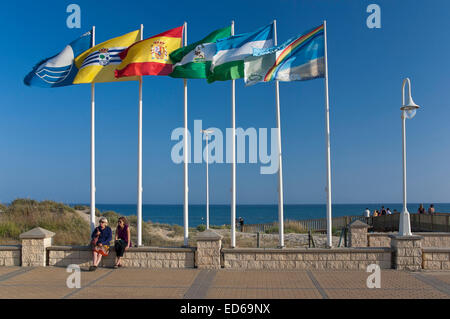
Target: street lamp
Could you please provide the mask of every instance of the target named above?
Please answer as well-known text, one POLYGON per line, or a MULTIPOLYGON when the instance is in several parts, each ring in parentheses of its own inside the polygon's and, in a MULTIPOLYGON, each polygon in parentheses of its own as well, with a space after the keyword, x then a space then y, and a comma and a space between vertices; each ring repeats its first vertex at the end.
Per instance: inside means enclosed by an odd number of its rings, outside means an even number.
POLYGON ((209 139, 208 134, 213 133, 213 131, 211 130, 201 130, 201 134, 202 132, 205 136, 206 142, 206 229, 209 229, 209 182, 208 163, 209 156, 208 149, 208 143, 209 139))
POLYGON ((402 105, 401 109, 402 113, 401 115, 402 121, 402 128, 403 166, 403 208, 402 212, 400 216, 399 231, 399 236, 410 236, 413 234, 411 233, 410 216, 407 207, 406 179, 406 118, 411 119, 415 116, 416 112, 419 107, 413 100, 411 96, 411 83, 409 78, 405 78, 403 82, 402 87, 402 105), (405 104, 405 86, 408 82, 408 96, 405 104))

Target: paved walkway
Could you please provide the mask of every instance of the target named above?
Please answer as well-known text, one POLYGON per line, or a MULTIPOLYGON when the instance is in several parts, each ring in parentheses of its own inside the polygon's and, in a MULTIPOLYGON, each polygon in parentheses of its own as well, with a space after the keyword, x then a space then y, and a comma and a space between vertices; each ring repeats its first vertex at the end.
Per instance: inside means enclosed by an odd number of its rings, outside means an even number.
POLYGON ((293 299, 313 298, 317 299, 350 298, 385 298, 389 299, 406 298, 441 298, 450 299, 450 272, 405 272, 385 269, 381 273, 381 288, 370 289, 366 287, 366 279, 371 274, 361 271, 254 271, 179 269, 115 269, 100 268, 94 272, 81 271, 81 288, 68 289, 66 282, 69 275, 65 268, 49 267, 36 268, 0 267, 0 299, 13 298, 39 298, 64 299, 81 298, 86 299, 102 297, 102 299, 115 298, 173 298, 180 299, 203 298, 231 299, 250 298, 274 298, 293 299))

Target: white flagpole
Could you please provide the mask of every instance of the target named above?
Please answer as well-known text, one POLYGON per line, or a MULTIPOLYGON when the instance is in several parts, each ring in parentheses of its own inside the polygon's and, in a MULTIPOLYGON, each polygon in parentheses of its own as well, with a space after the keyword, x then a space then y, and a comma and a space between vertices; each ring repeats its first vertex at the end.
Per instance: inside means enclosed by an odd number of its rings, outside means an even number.
MULTIPOLYGON (((90 220, 91 231, 92 233, 95 227, 95 210, 96 204, 95 199, 95 194, 96 190, 95 185, 95 83, 91 83, 91 179, 90 188, 91 192, 90 205, 90 220)), ((92 40, 91 47, 95 47, 95 25, 92 28, 92 40)))
MULTIPOLYGON (((236 225, 236 147, 235 118, 235 80, 232 80, 232 181, 231 185, 232 189, 231 204, 231 248, 236 247, 236 235, 235 231, 236 225)), ((234 36, 234 21, 232 21, 231 26, 231 35, 234 36)))
MULTIPOLYGON (((188 131, 187 127, 188 123, 187 106, 187 79, 184 79, 184 246, 188 247, 188 186, 188 131)), ((184 24, 184 46, 187 46, 187 21, 184 24)))
MULTIPOLYGON (((279 248, 284 248, 284 215, 283 186, 282 163, 281 140, 281 127, 280 108, 279 85, 279 81, 277 80, 275 81, 276 95, 276 107, 277 117, 278 139, 278 154, 279 160, 278 183, 278 196, 279 194, 278 203, 278 209, 279 231, 279 248)), ((276 20, 274 20, 274 37, 275 47, 277 44, 277 27, 276 20)))
POLYGON ((326 153, 327 175, 327 182, 326 186, 327 200, 327 245, 330 249, 332 246, 332 218, 331 195, 331 166, 330 143, 330 136, 329 113, 329 103, 328 80, 328 72, 327 49, 327 38, 326 19, 324 22, 324 44, 325 76, 325 113, 326 121, 325 125, 326 133, 326 153))
MULTIPOLYGON (((142 107, 143 103, 142 98, 142 84, 143 80, 141 75, 139 81, 139 108, 138 131, 138 179, 137 192, 138 190, 137 199, 137 229, 138 239, 137 245, 142 247, 142 194, 143 190, 142 185, 142 107)), ((143 40, 143 24, 141 24, 140 29, 140 40, 143 40)))

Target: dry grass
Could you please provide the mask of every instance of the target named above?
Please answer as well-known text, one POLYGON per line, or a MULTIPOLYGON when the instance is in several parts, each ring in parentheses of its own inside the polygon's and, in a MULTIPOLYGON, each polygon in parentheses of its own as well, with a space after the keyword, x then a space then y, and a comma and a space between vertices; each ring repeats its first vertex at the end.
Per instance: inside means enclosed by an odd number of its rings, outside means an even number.
POLYGON ((0 241, 4 243, 19 242, 19 235, 24 232, 36 227, 41 227, 56 233, 54 240, 55 245, 76 245, 81 243, 86 244, 89 242, 90 231, 88 223, 78 216, 72 208, 63 204, 50 201, 44 201, 40 202, 27 199, 17 199, 8 206, 1 209, 0 218, 0 241))

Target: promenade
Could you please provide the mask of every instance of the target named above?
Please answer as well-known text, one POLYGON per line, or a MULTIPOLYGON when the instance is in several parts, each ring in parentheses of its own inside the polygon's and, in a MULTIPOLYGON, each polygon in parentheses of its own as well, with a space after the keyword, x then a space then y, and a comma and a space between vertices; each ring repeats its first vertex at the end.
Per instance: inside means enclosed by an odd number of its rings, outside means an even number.
POLYGON ((410 272, 394 270, 381 270, 381 288, 367 288, 366 282, 370 273, 362 271, 330 271, 316 270, 306 271, 228 270, 174 269, 144 269, 130 268, 120 269, 100 268, 94 272, 89 272, 82 268, 81 275, 81 288, 67 288, 66 281, 70 274, 62 267, 0 267, 0 299, 34 298, 45 299, 88 299, 102 297, 102 299, 118 298, 151 299, 159 298, 170 299, 239 299, 243 298, 292 299, 337 299, 341 298, 386 299, 418 299, 439 298, 450 299, 450 271, 444 272, 423 271, 419 272, 410 272))

